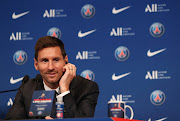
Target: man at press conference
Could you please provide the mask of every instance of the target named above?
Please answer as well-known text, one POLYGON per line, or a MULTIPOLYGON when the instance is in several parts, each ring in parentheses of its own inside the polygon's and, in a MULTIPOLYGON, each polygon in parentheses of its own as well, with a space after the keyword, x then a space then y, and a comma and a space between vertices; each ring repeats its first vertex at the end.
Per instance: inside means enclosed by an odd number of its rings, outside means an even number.
MULTIPOLYGON (((38 40, 35 46, 35 52, 34 65, 35 69, 39 71, 40 75, 36 76, 36 78, 29 80, 21 86, 16 95, 13 105, 9 111, 5 118, 6 120, 25 119, 30 118, 29 113, 33 92, 33 91, 38 90, 44 90, 48 91, 51 90, 55 90, 57 94, 55 96, 57 100, 63 97, 64 107, 64 118, 72 118, 93 117, 94 115, 95 109, 97 102, 99 91, 98 85, 94 82, 86 79, 80 76, 76 75, 76 67, 74 64, 68 63, 68 57, 65 51, 63 42, 55 37, 46 36, 38 39, 38 40)), ((49 119, 56 118, 52 112, 50 116, 42 117, 41 118, 49 119)), ((57 110, 55 109, 52 108, 52 110, 57 110)), ((54 112, 56 111, 51 111, 54 112)))

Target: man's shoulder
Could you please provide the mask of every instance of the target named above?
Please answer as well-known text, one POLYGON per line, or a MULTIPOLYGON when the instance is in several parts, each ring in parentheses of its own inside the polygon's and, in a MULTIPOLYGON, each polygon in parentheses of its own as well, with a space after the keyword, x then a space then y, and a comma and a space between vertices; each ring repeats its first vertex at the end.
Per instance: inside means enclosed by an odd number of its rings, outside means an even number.
POLYGON ((97 83, 91 80, 89 80, 81 76, 77 75, 76 76, 73 80, 72 82, 72 86, 78 87, 76 86, 81 87, 89 87, 94 86, 98 87, 97 83))
POLYGON ((75 82, 80 83, 96 83, 94 81, 87 79, 79 75, 76 75, 75 79, 74 77, 75 82))
POLYGON ((33 78, 31 79, 30 79, 25 83, 23 87, 24 87, 25 90, 31 89, 29 90, 39 90, 43 89, 43 84, 42 80, 38 80, 37 78, 33 78))
POLYGON ((28 86, 32 85, 37 84, 38 80, 37 82, 36 78, 31 78, 33 79, 30 79, 23 85, 28 86))

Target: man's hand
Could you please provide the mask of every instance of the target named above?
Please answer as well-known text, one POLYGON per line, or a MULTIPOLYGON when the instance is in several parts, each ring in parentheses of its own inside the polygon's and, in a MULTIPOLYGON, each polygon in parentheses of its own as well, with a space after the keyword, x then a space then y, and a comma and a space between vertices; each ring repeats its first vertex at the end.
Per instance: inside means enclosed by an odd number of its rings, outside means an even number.
POLYGON ((61 92, 62 93, 66 91, 69 91, 69 86, 71 82, 73 79, 74 78, 76 77, 76 66, 70 63, 66 64, 63 68, 64 75, 62 77, 59 82, 59 84, 61 92))

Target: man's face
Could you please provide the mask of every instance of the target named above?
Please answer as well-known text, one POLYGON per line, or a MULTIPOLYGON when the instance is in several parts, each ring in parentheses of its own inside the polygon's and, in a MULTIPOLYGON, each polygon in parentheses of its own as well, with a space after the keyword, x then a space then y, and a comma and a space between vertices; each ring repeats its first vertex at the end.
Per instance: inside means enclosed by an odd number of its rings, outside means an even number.
POLYGON ((63 68, 68 60, 67 55, 64 59, 60 48, 61 47, 55 46, 57 47, 51 47, 45 48, 41 50, 38 51, 38 56, 37 60, 35 59, 34 58, 34 63, 35 69, 39 71, 46 85, 51 88, 57 88, 59 79, 60 79, 63 74, 63 68))

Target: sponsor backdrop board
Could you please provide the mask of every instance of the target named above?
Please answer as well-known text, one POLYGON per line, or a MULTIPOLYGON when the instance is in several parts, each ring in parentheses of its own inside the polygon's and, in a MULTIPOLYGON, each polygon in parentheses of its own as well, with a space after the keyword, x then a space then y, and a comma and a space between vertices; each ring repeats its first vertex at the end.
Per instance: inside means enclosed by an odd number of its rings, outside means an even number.
MULTIPOLYGON (((7 0, 1 2, 0 6, 1 22, 1 49, 0 53, 1 57, 0 61, 1 69, 0 91, 16 89, 21 85, 22 79, 25 75, 29 75, 33 79, 38 72, 34 68, 33 64, 34 52, 34 47, 36 42, 39 37, 50 35, 60 38, 64 43, 69 58, 69 62, 77 65, 77 74, 94 81, 98 83, 100 89, 100 93, 95 113, 95 117, 108 117, 108 101, 117 101, 122 94, 122 100, 132 107, 134 114, 134 119, 154 121, 156 120, 177 121, 180 104, 180 98, 178 95, 180 91, 179 86, 179 64, 179 33, 178 33, 180 17, 179 15, 180 11, 178 1, 156 0, 106 0, 102 1, 88 0, 62 0, 46 1, 42 0, 34 1, 22 1, 24 0, 14 1, 7 0)), ((0 93, 0 112, 2 118, 13 103, 16 92, 0 93)), ((126 117, 130 117, 130 110, 126 110, 126 117)))

